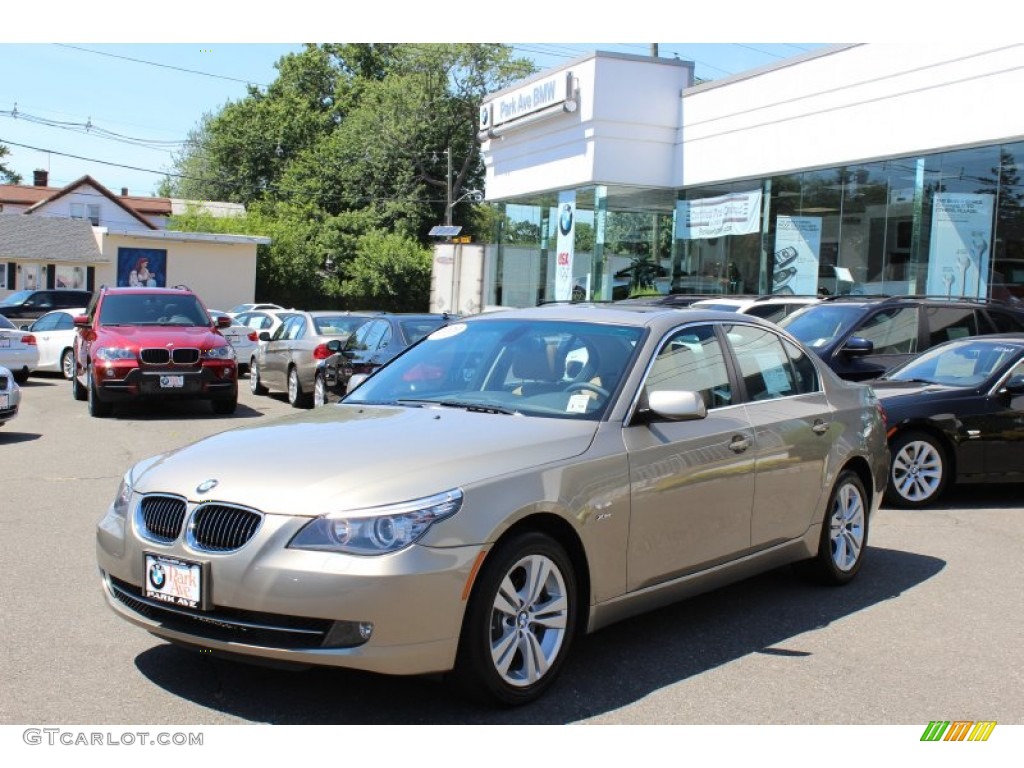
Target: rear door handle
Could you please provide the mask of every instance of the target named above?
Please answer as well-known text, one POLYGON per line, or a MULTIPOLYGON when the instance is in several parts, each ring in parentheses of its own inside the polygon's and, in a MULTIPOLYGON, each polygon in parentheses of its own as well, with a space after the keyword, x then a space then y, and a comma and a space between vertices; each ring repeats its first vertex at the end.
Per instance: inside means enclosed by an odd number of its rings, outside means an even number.
POLYGON ((824 421, 820 419, 816 419, 812 427, 812 431, 819 435, 825 434, 829 429, 829 424, 824 421))
POLYGON ((734 436, 729 444, 729 449, 737 453, 742 453, 750 447, 751 441, 749 438, 741 436, 734 436))

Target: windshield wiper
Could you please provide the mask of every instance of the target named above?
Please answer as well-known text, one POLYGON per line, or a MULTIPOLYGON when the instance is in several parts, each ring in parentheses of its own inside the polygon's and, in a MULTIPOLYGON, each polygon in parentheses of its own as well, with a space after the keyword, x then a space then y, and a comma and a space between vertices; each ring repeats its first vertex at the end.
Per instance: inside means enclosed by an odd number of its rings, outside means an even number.
POLYGON ((435 405, 444 407, 457 408, 472 412, 491 413, 509 415, 518 415, 520 411, 500 406, 469 401, 447 400, 419 399, 400 399, 395 402, 401 405, 414 405, 419 407, 423 407, 429 405, 435 405))

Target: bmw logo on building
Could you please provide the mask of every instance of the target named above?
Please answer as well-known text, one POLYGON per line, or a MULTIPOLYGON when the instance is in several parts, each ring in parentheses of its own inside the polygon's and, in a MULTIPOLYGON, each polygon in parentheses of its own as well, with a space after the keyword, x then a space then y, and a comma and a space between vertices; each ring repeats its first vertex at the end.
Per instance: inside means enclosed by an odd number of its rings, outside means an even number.
POLYGON ((154 589, 158 590, 162 590, 166 582, 166 575, 162 566, 158 563, 154 563, 149 570, 149 580, 154 589))
POLYGON ((560 231, 563 235, 567 235, 572 231, 573 225, 573 211, 572 206, 567 202, 563 207, 559 219, 559 225, 560 231))

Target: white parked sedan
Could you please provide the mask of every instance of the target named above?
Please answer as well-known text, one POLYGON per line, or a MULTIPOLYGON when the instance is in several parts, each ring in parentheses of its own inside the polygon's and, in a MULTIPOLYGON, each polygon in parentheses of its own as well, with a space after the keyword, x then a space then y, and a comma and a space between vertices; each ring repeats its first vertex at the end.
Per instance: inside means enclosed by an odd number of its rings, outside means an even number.
POLYGON ((218 329, 233 347, 236 354, 239 375, 243 375, 248 372, 252 358, 256 357, 256 352, 259 346, 259 341, 257 331, 240 322, 229 313, 218 310, 209 310, 209 314, 215 321, 220 317, 228 317, 232 322, 230 327, 218 329))
POLYGON ((37 367, 39 359, 39 352, 35 336, 27 331, 18 329, 11 321, 4 317, 0 316, 0 366, 9 370, 16 382, 22 383, 27 379, 31 371, 37 367))
POLYGON ((17 416, 20 403, 20 389, 12 372, 8 368, 0 367, 0 427, 17 416))
POLYGON ((33 370, 42 371, 61 372, 68 381, 74 374, 74 341, 77 331, 73 322, 75 316, 86 314, 86 308, 72 308, 52 311, 35 320, 26 330, 35 336, 38 352, 38 361, 33 370))

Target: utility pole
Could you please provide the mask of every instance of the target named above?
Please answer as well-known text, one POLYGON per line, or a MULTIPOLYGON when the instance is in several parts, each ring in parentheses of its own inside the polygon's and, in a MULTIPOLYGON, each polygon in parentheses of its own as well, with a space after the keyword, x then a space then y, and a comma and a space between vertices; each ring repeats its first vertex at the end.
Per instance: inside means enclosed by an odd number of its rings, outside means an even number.
POLYGON ((453 207, 452 196, 452 161, 450 147, 444 151, 447 161, 446 184, 446 203, 445 222, 446 226, 452 226, 452 211, 453 207))
POLYGON ((652 58, 657 58, 659 54, 658 49, 658 43, 650 43, 650 54, 652 58))

